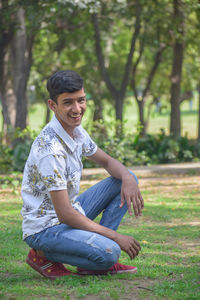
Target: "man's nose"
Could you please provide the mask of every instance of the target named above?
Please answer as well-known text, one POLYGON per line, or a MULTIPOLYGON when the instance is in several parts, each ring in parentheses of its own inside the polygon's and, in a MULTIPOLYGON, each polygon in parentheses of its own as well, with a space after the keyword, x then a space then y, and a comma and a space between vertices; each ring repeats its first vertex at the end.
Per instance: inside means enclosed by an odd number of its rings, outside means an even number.
POLYGON ((80 112, 81 111, 80 104, 76 101, 75 101, 72 106, 72 111, 75 112, 80 112))

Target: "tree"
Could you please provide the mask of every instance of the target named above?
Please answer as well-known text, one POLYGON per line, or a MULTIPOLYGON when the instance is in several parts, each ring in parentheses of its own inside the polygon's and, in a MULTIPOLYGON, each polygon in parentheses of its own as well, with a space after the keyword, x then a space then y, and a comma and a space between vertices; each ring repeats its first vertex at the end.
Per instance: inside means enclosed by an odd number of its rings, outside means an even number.
MULTIPOLYGON (((140 38, 139 43, 140 41, 140 47, 138 52, 138 56, 135 60, 133 64, 132 72, 131 77, 131 86, 133 90, 134 96, 138 106, 139 116, 139 122, 141 126, 141 134, 142 136, 146 135, 147 128, 150 114, 151 106, 157 101, 157 97, 153 97, 152 101, 148 107, 148 112, 146 118, 145 115, 144 108, 150 92, 150 90, 154 77, 161 62, 163 53, 166 48, 166 44, 161 40, 160 34, 156 34, 156 37, 151 38, 157 41, 155 46, 148 44, 147 38, 147 34, 151 33, 146 32, 147 28, 147 24, 145 22, 144 27, 144 31, 140 38), (144 64, 145 69, 146 71, 142 70, 142 76, 141 80, 136 80, 138 68, 140 63, 144 64), (145 54, 144 52, 149 52, 147 53, 148 59, 152 64, 150 68, 145 65, 149 63, 145 63, 145 59, 142 60, 142 58, 145 54), (149 56, 150 48, 153 55, 150 60, 150 55, 149 56), (145 79, 146 76, 146 81, 145 79)), ((157 24, 157 30, 152 30, 155 32, 160 32, 160 26, 161 25, 157 24)), ((148 28, 150 25, 148 21, 148 28)), ((152 19, 152 14, 151 17, 152 19)))
MULTIPOLYGON (((200 142, 200 81, 199 79, 197 84, 198 96, 198 139, 200 142)), ((197 31, 199 32, 200 27, 199 23, 200 25, 200 0, 198 0, 198 4, 199 4, 196 10, 196 14, 198 22, 197 31)), ((198 67, 199 67, 198 71, 198 75, 199 75, 200 67, 200 63, 199 61, 198 67)), ((198 54, 200 50, 199 42, 198 45, 198 50, 199 48, 198 54)))
MULTIPOLYGON (((129 83, 132 61, 135 49, 136 40, 139 34, 140 30, 140 23, 141 7, 139 1, 134 1, 128 5, 133 5, 135 9, 135 22, 133 27, 132 25, 132 29, 134 28, 130 42, 130 46, 128 54, 126 58, 126 62, 124 66, 124 70, 119 88, 115 86, 112 81, 110 74, 109 76, 109 71, 105 63, 105 56, 103 52, 102 45, 102 41, 99 22, 99 15, 96 13, 92 14, 92 21, 94 29, 94 35, 96 55, 98 60, 99 70, 102 77, 107 87, 115 102, 116 119, 122 121, 123 115, 123 105, 127 87, 129 83)), ((104 11, 105 2, 102 6, 102 15, 104 11)))
POLYGON ((16 101, 12 98, 11 83, 9 76, 9 46, 14 36, 14 29, 16 25, 15 19, 13 17, 13 12, 15 12, 15 6, 11 4, 6 0, 0 0, 0 29, 1 33, 0 38, 0 99, 2 104, 3 122, 3 131, 7 131, 7 126, 14 124, 14 116, 10 112, 14 110, 9 108, 9 97, 12 104, 16 101))
POLYGON ((23 1, 7 1, 1 0, 1 12, 4 18, 4 25, 2 33, 2 42, 1 46, 2 50, 1 63, 1 95, 3 114, 4 133, 6 133, 9 126, 16 127, 23 129, 26 127, 27 109, 26 89, 32 63, 32 52, 35 36, 41 24, 40 20, 41 14, 39 8, 41 4, 39 0, 27 3, 23 1), (33 23, 31 18, 33 18, 35 22, 33 23), (8 19, 8 15, 13 17, 9 18, 8 19))
POLYGON ((170 133, 175 136, 180 136, 181 132, 180 113, 180 98, 181 84, 182 68, 183 64, 185 43, 184 44, 185 26, 184 8, 183 6, 184 4, 182 0, 173 0, 174 12, 172 21, 175 26, 173 34, 174 39, 173 50, 173 58, 171 78, 171 97, 170 101, 171 105, 171 110, 170 129, 170 133))

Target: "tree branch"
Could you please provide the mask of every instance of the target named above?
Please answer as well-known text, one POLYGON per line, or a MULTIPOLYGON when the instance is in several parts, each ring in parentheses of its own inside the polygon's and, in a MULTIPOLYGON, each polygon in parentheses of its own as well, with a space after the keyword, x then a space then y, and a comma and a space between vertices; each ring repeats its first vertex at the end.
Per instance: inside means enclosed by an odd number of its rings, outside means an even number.
POLYGON ((143 98, 145 98, 147 94, 147 93, 149 90, 153 79, 157 69, 161 61, 161 57, 163 53, 163 52, 166 48, 166 45, 162 43, 161 42, 159 49, 158 49, 156 54, 155 56, 154 63, 148 77, 146 86, 143 92, 142 97, 143 98))
POLYGON ((139 101, 138 96, 138 94, 135 83, 135 78, 137 67, 142 57, 142 56, 144 49, 144 38, 143 38, 140 44, 140 48, 138 57, 136 61, 133 65, 132 74, 131 81, 131 85, 133 89, 137 103, 139 101))
POLYGON ((127 60, 125 67, 124 74, 122 82, 120 89, 120 92, 123 96, 125 93, 127 84, 128 84, 129 79, 130 71, 132 67, 132 60, 134 53, 136 40, 139 34, 141 26, 140 22, 141 10, 141 6, 139 2, 140 1, 137 1, 136 12, 136 17, 135 26, 135 30, 132 37, 130 50, 128 55, 127 60))
POLYGON ((101 45, 101 41, 100 32, 99 28, 98 17, 96 13, 93 13, 91 17, 95 32, 94 36, 95 40, 96 52, 97 57, 100 71, 103 78, 105 82, 107 87, 113 96, 115 97, 115 96, 118 92, 114 85, 112 83, 109 76, 105 66, 105 63, 101 45))

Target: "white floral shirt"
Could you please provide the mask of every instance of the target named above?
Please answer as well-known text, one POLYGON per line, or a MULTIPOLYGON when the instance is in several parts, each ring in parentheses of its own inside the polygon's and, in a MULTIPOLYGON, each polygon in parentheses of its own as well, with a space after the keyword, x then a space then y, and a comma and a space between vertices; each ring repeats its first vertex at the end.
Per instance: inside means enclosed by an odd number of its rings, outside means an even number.
POLYGON ((93 155, 97 151, 97 146, 92 140, 88 134, 81 125, 75 128, 74 133, 74 140, 69 136, 55 116, 54 116, 51 122, 46 125, 33 143, 30 153, 25 166, 22 187, 22 192, 23 206, 21 212, 23 219, 23 239, 33 234, 60 223, 59 222, 50 195, 50 191, 67 189, 69 197, 73 207, 83 214, 85 214, 79 202, 75 202, 76 198, 79 193, 81 173, 82 173, 82 155, 87 156, 93 155))

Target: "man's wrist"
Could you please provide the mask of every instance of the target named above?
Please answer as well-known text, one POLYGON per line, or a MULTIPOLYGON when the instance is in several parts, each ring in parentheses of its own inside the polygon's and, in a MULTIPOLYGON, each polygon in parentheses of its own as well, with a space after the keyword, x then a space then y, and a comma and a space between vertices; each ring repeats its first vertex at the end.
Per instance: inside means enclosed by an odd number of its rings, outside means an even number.
POLYGON ((131 173, 127 170, 127 172, 124 172, 122 175, 122 181, 126 180, 133 177, 131 173))
POLYGON ((111 239, 116 242, 117 242, 118 233, 115 231, 113 231, 112 236, 112 238, 111 239))

